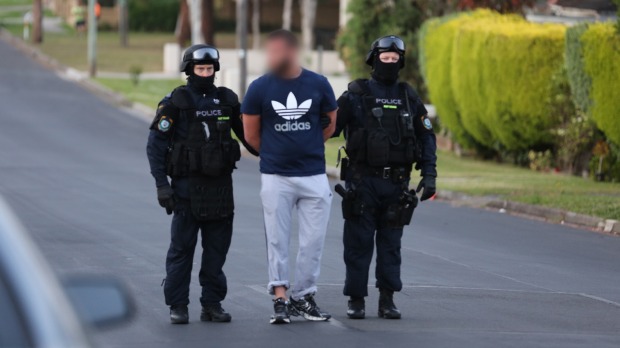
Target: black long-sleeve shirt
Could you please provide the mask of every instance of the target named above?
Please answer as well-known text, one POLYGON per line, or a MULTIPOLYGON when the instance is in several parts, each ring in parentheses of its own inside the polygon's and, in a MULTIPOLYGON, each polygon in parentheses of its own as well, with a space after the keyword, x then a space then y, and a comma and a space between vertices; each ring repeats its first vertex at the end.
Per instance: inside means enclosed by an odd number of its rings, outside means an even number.
MULTIPOLYGON (((436 136, 429 124, 424 124, 428 113, 423 103, 417 94, 413 93, 409 93, 409 102, 414 118, 414 126, 417 139, 421 147, 421 158, 418 165, 421 170, 421 175, 437 176, 436 165, 437 160, 436 153, 436 136)), ((338 100, 338 110, 335 137, 339 136, 345 130, 345 135, 350 134, 357 129, 363 127, 365 120, 364 109, 362 105, 362 98, 358 95, 351 95, 351 92, 345 92, 338 100)), ((402 96, 398 83, 387 85, 373 79, 371 79, 366 82, 372 97, 389 99, 398 98, 402 96)))

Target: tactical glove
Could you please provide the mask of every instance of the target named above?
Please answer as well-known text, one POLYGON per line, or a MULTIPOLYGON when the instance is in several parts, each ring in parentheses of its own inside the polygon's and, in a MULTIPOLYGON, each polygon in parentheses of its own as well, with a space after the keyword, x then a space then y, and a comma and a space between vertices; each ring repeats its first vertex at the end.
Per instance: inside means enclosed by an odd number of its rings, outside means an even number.
POLYGON ((420 200, 423 201, 427 200, 433 197, 436 193, 436 179, 434 176, 424 175, 417 188, 416 192, 419 193, 423 190, 420 200))
POLYGON ((320 122, 322 129, 324 129, 328 128, 331 123, 331 119, 330 118, 327 114, 323 113, 320 116, 320 122))
POLYGON ((172 188, 168 185, 157 187, 157 198, 159 203, 161 207, 165 208, 168 215, 172 214, 174 210, 176 201, 175 202, 174 192, 172 188))

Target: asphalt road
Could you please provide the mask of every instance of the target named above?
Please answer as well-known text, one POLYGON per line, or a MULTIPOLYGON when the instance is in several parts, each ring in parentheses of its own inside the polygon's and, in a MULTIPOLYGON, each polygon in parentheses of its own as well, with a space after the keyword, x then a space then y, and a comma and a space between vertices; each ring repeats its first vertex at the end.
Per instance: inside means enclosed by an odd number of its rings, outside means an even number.
POLYGON ((457 207, 441 202, 423 203, 416 213, 413 227, 407 227, 403 242, 403 291, 395 298, 404 315, 401 321, 388 321, 375 318, 377 295, 371 285, 367 320, 351 321, 345 317, 346 300, 343 296, 342 221, 336 197, 329 227, 317 300, 322 307, 335 315, 329 323, 315 323, 298 320, 287 326, 268 325, 272 304, 264 288, 267 280, 266 259, 259 194, 259 177, 256 159, 243 159, 234 177, 237 207, 234 238, 225 269, 229 280, 229 295, 223 306, 233 314, 232 324, 199 323, 199 292, 196 273, 192 282, 191 325, 170 326, 160 284, 164 276, 164 259, 168 244, 170 219, 157 204, 145 154, 147 124, 41 67, 0 41, 0 191, 25 223, 54 268, 61 274, 80 273, 115 274, 127 281, 138 303, 138 315, 132 323, 96 335, 104 347, 265 347, 270 346, 319 347, 620 347, 620 238, 500 214, 496 212, 457 207))

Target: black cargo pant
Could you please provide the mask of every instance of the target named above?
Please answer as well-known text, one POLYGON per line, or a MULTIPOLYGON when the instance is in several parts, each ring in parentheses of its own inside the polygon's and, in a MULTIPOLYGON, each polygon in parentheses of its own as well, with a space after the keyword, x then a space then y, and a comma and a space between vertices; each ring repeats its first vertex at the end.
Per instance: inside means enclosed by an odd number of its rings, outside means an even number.
POLYGON ((353 185, 357 193, 357 198, 364 200, 364 211, 362 215, 345 220, 343 237, 344 247, 344 259, 346 267, 346 278, 343 292, 345 296, 358 297, 368 297, 368 286, 369 270, 373 255, 375 244, 377 253, 375 273, 377 288, 399 291, 403 288, 400 276, 401 258, 401 240, 403 232, 403 227, 390 227, 386 220, 386 211, 388 206, 397 202, 408 182, 396 182, 390 179, 369 176, 346 182, 348 189, 353 185))
POLYGON ((189 301, 189 291, 194 253, 197 244, 198 234, 200 230, 203 250, 199 280, 202 290, 200 301, 203 306, 218 303, 224 300, 227 293, 227 280, 222 268, 223 268, 231 242, 233 227, 233 216, 222 220, 206 221, 197 221, 191 211, 187 200, 180 200, 177 204, 172 221, 171 234, 171 241, 166 260, 166 279, 164 287, 165 300, 167 305, 187 305, 189 301))

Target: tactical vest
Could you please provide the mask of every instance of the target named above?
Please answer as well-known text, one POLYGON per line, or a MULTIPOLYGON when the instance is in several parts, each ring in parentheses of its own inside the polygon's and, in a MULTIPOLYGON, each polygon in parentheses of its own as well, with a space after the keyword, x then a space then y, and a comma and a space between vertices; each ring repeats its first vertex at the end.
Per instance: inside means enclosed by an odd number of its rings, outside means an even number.
POLYGON ((359 98, 361 105, 361 110, 356 110, 356 115, 359 119, 360 127, 347 134, 346 149, 352 164, 363 165, 373 167, 409 166, 417 162, 420 158, 419 147, 417 143, 413 119, 409 102, 408 84, 404 83, 399 83, 399 98, 379 98, 372 95, 365 79, 353 81, 349 86, 349 92, 359 98))
POLYGON ((236 162, 240 159, 240 147, 238 142, 231 137, 231 127, 232 107, 222 98, 222 94, 218 88, 218 99, 221 103, 216 107, 205 110, 198 110, 192 96, 184 85, 174 90, 171 96, 171 103, 180 109, 180 117, 188 122, 188 129, 187 136, 183 138, 178 134, 174 134, 167 160, 167 174, 172 177, 189 176, 198 176, 217 177, 230 174, 235 167, 236 162))

